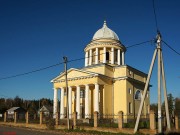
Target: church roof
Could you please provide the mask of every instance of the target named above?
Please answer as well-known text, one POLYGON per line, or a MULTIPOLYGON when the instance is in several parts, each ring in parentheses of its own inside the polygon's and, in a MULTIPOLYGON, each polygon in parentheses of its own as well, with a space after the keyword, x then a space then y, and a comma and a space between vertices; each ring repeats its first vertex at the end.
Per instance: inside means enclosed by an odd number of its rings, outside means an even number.
POLYGON ((100 39, 104 39, 102 38, 107 39, 112 39, 119 40, 119 39, 116 33, 107 27, 106 21, 104 21, 103 27, 96 32, 93 37, 93 40, 100 39))
MULTIPOLYGON (((81 70, 81 69, 72 68, 68 70, 67 73, 67 77, 68 79, 81 77, 90 76, 98 76, 98 73, 96 73, 88 71, 81 70)), ((64 76, 65 76, 65 72, 61 72, 63 73, 59 73, 61 74, 55 78, 50 81, 52 82, 57 81, 59 79, 65 79, 64 76)))

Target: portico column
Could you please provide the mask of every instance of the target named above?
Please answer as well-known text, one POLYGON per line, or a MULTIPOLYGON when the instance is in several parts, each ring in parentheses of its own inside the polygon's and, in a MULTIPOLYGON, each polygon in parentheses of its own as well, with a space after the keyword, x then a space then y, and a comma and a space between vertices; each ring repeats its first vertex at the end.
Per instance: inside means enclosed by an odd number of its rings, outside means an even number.
POLYGON ((89 86, 88 83, 85 87, 85 118, 89 118, 89 86))
POLYGON ((58 97, 57 92, 58 94, 58 89, 54 88, 54 95, 53 108, 53 118, 56 118, 57 106, 58 100, 57 99, 58 97))
POLYGON ((88 66, 88 51, 86 51, 85 56, 85 66, 88 66))
POLYGON ((111 64, 114 64, 114 48, 112 46, 111 51, 111 64))
POLYGON ((96 48, 96 53, 95 60, 95 64, 98 64, 98 48, 96 48))
POLYGON ((94 95, 94 113, 95 111, 99 112, 99 86, 96 82, 95 86, 94 95))
POLYGON ((124 56, 124 52, 122 52, 122 65, 126 64, 125 63, 124 56))
POLYGON ((117 60, 119 66, 120 64, 121 66, 120 56, 121 50, 119 48, 118 50, 117 58, 118 62, 117 60))
POLYGON ((106 63, 106 47, 104 47, 103 56, 103 63, 106 63))
POLYGON ((65 114, 64 113, 64 88, 61 88, 61 103, 60 110, 61 108, 60 113, 60 118, 63 119, 65 114))
POLYGON ((80 119, 80 86, 76 86, 76 109, 77 115, 77 119, 80 119))
POLYGON ((90 53, 89 60, 89 65, 92 65, 92 49, 90 49, 89 52, 90 53))
POLYGON ((69 117, 71 120, 72 116, 72 87, 69 86, 68 88, 68 92, 69 100, 68 98, 69 104, 69 117))

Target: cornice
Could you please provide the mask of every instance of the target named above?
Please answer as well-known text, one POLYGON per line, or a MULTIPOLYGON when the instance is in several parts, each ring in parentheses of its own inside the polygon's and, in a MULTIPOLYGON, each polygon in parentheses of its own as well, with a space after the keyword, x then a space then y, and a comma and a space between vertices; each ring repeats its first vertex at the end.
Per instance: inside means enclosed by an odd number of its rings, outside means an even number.
MULTIPOLYGON (((95 75, 83 76, 71 78, 68 78, 68 81, 73 81, 85 79, 94 78, 99 76, 97 74, 95 75)), ((65 82, 65 79, 61 79, 61 80, 54 81, 53 83, 58 83, 65 82)))

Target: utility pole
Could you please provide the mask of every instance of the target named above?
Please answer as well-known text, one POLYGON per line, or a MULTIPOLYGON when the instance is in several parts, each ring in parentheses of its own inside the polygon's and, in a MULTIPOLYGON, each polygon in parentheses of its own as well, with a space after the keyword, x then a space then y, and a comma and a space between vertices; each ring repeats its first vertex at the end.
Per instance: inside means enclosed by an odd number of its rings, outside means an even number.
POLYGON ((161 36, 159 32, 156 38, 157 38, 157 44, 158 58, 158 133, 161 133, 162 131, 162 118, 161 103, 161 36))
POLYGON ((167 94, 166 85, 164 69, 163 58, 161 46, 161 35, 159 31, 156 38, 157 44, 156 48, 154 52, 154 53, 150 67, 148 75, 145 86, 143 93, 143 96, 142 96, 140 105, 137 118, 136 121, 135 127, 134 129, 134 133, 136 133, 138 129, 139 122, 141 113, 142 113, 143 103, 144 102, 148 87, 150 80, 150 76, 151 78, 152 71, 156 57, 157 53, 158 55, 158 133, 162 133, 162 120, 161 103, 161 78, 162 76, 162 80, 164 92, 164 98, 165 102, 166 116, 167 126, 168 130, 172 129, 170 127, 169 108, 168 107, 167 94))
POLYGON ((64 62, 65 76, 66 89, 66 93, 67 97, 66 95, 67 99, 66 101, 67 111, 67 127, 69 131, 70 127, 69 116, 69 101, 68 90, 68 86, 67 73, 67 57, 64 56, 63 58, 64 62))

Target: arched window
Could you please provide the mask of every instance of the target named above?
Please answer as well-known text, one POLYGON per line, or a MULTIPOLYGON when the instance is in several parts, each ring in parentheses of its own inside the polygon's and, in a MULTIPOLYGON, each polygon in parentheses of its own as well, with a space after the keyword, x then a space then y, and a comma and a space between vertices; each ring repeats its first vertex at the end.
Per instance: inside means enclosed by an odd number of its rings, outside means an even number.
POLYGON ((137 100, 141 100, 141 94, 140 90, 137 90, 135 93, 135 97, 133 97, 137 100))

